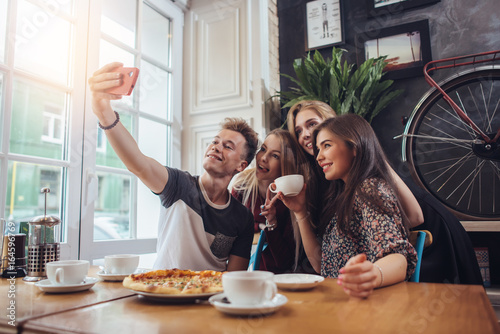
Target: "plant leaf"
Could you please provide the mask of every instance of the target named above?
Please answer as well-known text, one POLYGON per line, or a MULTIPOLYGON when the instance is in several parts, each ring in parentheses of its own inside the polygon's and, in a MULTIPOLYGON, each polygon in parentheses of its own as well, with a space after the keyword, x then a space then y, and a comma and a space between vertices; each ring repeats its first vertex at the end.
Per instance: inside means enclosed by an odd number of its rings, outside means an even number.
POLYGON ((343 55, 346 50, 332 47, 332 59, 325 59, 317 49, 313 55, 309 53, 301 59, 294 59, 293 68, 295 72, 295 77, 285 74, 280 74, 291 81, 298 87, 290 87, 288 91, 277 91, 275 96, 280 97, 285 109, 302 100, 318 100, 329 104, 338 114, 351 113, 356 113, 366 118, 369 122, 401 93, 401 90, 392 90, 393 80, 383 80, 386 56, 368 59, 357 67, 342 60, 343 55))

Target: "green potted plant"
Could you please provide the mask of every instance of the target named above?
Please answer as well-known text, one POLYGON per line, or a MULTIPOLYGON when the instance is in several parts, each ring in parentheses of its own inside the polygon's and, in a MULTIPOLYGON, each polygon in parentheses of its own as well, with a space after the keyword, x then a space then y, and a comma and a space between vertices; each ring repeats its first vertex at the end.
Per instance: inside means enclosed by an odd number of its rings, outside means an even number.
POLYGON ((300 100, 319 100, 329 104, 338 114, 355 113, 360 115, 370 122, 382 110, 398 96, 402 93, 402 90, 392 90, 393 80, 382 80, 384 67, 386 66, 385 57, 373 58, 368 59, 357 68, 345 61, 342 63, 341 58, 345 50, 334 47, 332 51, 332 59, 325 60, 316 49, 312 59, 310 53, 303 59, 296 59, 293 65, 296 78, 286 74, 281 74, 294 82, 299 87, 292 87, 290 91, 280 91, 276 94, 284 104, 283 108, 290 107, 300 100))

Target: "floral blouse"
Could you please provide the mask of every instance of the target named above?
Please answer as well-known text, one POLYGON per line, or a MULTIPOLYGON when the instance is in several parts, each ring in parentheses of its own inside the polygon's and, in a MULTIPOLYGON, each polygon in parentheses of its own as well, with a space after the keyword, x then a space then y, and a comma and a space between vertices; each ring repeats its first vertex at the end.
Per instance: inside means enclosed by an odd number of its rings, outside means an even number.
POLYGON ((362 200, 357 192, 355 195, 351 227, 356 238, 345 235, 336 228, 337 216, 333 217, 328 226, 323 237, 322 248, 321 276, 334 278, 338 277, 339 271, 351 257, 361 253, 366 253, 368 261, 373 262, 389 254, 396 253, 404 255, 407 260, 407 268, 406 279, 408 280, 414 272, 417 259, 416 251, 409 242, 407 233, 403 225, 400 211, 396 204, 396 199, 392 190, 385 181, 375 178, 364 180, 361 186, 364 192, 372 196, 380 196, 383 205, 397 214, 391 215, 382 212, 373 204, 362 200))

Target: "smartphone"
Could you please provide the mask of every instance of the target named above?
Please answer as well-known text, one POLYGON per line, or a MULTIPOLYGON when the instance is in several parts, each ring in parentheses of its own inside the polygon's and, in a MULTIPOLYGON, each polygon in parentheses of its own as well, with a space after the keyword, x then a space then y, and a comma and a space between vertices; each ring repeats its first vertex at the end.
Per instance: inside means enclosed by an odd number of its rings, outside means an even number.
POLYGON ((139 73, 139 69, 134 67, 119 67, 113 71, 122 73, 122 78, 123 82, 122 85, 108 89, 106 92, 108 93, 120 95, 125 95, 130 96, 135 86, 139 73))

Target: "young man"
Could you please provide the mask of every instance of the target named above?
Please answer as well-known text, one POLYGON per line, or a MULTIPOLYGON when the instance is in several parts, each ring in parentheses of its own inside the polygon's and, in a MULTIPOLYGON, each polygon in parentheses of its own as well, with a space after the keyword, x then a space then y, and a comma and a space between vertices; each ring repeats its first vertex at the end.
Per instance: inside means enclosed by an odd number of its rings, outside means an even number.
POLYGON ((93 110, 113 149, 129 170, 133 173, 160 198, 162 206, 160 216, 157 250, 158 255, 154 269, 170 269, 175 268, 197 270, 247 270, 253 236, 253 217, 249 210, 231 196, 228 190, 228 185, 235 174, 244 170, 253 159, 258 143, 257 135, 243 119, 226 119, 221 129, 207 149, 203 161, 204 173, 200 176, 193 176, 186 172, 163 166, 155 160, 144 155, 131 135, 119 121, 119 115, 111 109, 110 100, 120 99, 122 95, 108 94, 105 90, 121 85, 120 73, 110 72, 122 63, 111 63, 96 71, 89 80, 92 97, 93 110))

